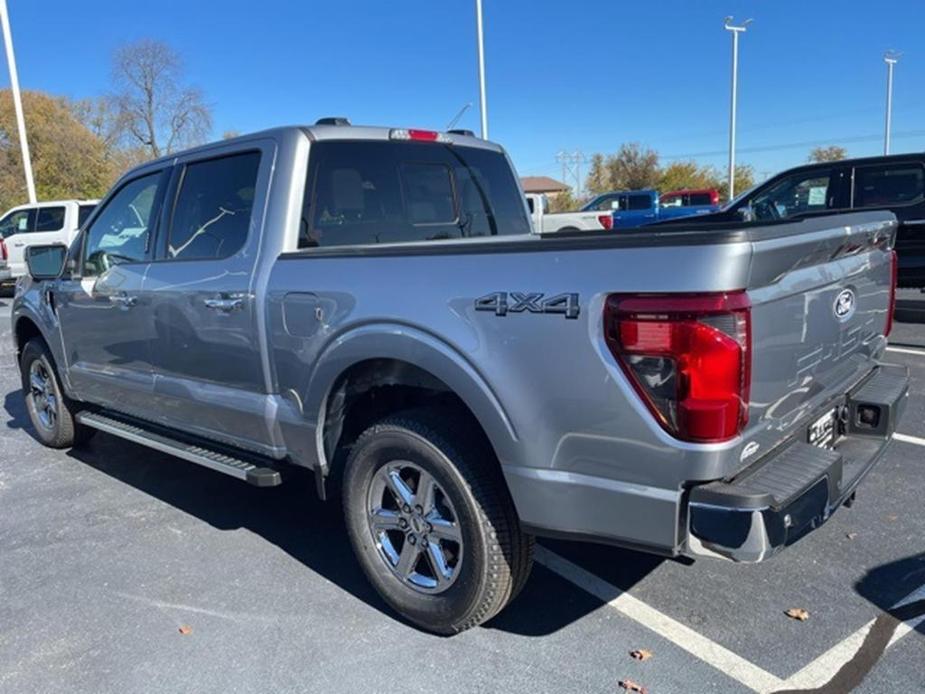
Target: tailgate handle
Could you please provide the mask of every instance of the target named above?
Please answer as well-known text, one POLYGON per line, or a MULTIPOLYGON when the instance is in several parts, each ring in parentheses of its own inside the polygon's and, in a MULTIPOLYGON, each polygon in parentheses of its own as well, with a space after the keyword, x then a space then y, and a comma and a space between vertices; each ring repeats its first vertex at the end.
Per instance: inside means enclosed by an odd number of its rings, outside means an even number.
POLYGON ((243 298, 238 297, 236 298, 213 298, 205 299, 204 303, 207 308, 228 313, 237 311, 243 308, 244 304, 243 298))

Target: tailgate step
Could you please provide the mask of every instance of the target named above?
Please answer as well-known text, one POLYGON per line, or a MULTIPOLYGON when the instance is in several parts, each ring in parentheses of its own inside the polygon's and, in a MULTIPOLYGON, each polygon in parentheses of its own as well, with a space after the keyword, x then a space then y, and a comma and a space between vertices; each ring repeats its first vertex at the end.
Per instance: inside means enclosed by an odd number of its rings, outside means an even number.
POLYGON ((142 423, 132 423, 99 413, 81 412, 76 417, 78 422, 84 425, 119 437, 232 476, 259 487, 279 486, 282 481, 279 471, 253 463, 226 453, 178 440, 162 433, 145 428, 142 423))

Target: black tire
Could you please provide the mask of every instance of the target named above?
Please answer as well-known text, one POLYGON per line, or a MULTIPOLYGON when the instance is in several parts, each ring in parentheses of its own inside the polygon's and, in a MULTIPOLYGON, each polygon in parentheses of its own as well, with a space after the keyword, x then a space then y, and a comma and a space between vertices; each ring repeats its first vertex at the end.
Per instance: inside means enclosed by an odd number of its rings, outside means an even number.
MULTIPOLYGON (((505 607, 525 583, 532 566, 533 539, 521 530, 517 515, 493 453, 476 434, 458 425, 462 418, 453 410, 416 410, 388 417, 366 430, 353 445, 344 470, 343 501, 348 534, 364 573, 385 601, 403 617, 427 631, 449 636, 487 621, 505 607), (452 506, 461 540, 452 584, 436 594, 424 592, 398 577, 380 553, 381 544, 374 536, 368 517, 371 491, 378 473, 398 461, 406 461, 431 475, 441 494, 452 506)), ((423 555, 432 568, 430 555, 423 555)))
POLYGON ((75 421, 75 415, 79 409, 74 401, 70 400, 64 393, 51 355, 45 342, 37 337, 27 343, 22 352, 20 363, 23 391, 25 398, 27 411, 38 438, 46 446, 52 448, 67 448, 84 443, 95 433, 94 429, 83 426, 75 421), (32 375, 34 368, 48 384, 46 389, 35 388, 32 383, 32 375), (49 417, 45 405, 49 396, 54 399, 54 417, 49 417))

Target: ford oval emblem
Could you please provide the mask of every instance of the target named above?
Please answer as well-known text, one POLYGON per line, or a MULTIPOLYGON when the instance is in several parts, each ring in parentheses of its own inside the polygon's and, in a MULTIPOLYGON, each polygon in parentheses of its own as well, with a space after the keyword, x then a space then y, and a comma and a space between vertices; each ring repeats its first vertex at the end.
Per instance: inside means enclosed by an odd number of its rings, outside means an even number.
POLYGON ((844 289, 836 297, 834 305, 834 312, 836 317, 841 321, 846 321, 854 314, 856 307, 856 297, 854 291, 850 289, 844 289))

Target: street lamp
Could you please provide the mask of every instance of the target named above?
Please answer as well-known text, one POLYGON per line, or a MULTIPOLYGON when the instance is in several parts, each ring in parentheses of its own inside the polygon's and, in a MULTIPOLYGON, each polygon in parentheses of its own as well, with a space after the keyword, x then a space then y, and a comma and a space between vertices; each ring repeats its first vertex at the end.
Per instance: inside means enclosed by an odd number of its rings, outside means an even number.
POLYGON ((480 97, 481 139, 488 139, 488 134, 487 105, 486 98, 484 57, 483 22, 482 5, 482 0, 476 0, 477 36, 479 81, 480 97))
POLYGON ((885 123, 884 144, 884 155, 890 155, 891 135, 892 105, 893 77, 894 65, 897 63, 901 53, 891 50, 886 52, 883 59, 887 66, 887 93, 885 123))
POLYGON ((732 70, 730 116, 729 150, 728 173, 728 193, 730 201, 734 196, 735 154, 736 136, 737 85, 738 57, 738 44, 739 34, 746 31, 747 26, 754 20, 748 19, 740 25, 734 25, 732 16, 727 16, 724 21, 724 28, 732 33, 732 70))
POLYGON ((36 195, 26 130, 12 41, 7 5, 6 0, 0 0, 0 19, 5 47, 18 130, 29 202, 34 204, 36 200, 36 195))

